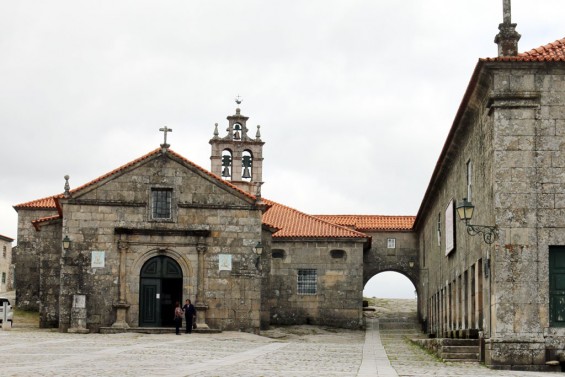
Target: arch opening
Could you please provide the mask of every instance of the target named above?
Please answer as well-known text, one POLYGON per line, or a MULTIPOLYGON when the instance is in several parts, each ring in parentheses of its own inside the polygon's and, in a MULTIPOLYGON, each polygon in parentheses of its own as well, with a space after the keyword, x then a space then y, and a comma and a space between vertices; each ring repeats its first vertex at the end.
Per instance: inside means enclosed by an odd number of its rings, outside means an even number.
POLYGON ((173 315, 176 301, 182 302, 182 287, 183 279, 182 270, 179 264, 173 259, 167 256, 161 255, 152 258, 145 262, 140 272, 140 279, 139 302, 140 306, 139 315, 139 323, 141 327, 174 327, 173 315))
POLYGON ((417 296, 416 288, 410 279, 401 273, 393 271, 386 271, 375 274, 372 278, 368 280, 364 287, 363 293, 363 297, 371 298, 410 299, 415 299, 417 296))

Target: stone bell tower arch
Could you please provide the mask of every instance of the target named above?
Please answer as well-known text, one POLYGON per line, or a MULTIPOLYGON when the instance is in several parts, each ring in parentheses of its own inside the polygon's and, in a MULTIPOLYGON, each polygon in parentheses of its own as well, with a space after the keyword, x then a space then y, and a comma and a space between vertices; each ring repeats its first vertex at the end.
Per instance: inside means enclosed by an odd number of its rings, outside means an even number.
MULTIPOLYGON (((242 115, 239 106, 234 114, 227 117, 228 125, 225 136, 220 136, 217 123, 215 124, 214 135, 209 142, 212 148, 211 153, 211 171, 241 189, 253 195, 260 195, 260 188, 262 183, 262 166, 263 158, 262 151, 264 143, 261 139, 260 130, 259 124, 254 137, 250 137, 247 125, 248 117, 242 115)), ((238 96, 236 103, 240 106, 241 102, 238 96)))

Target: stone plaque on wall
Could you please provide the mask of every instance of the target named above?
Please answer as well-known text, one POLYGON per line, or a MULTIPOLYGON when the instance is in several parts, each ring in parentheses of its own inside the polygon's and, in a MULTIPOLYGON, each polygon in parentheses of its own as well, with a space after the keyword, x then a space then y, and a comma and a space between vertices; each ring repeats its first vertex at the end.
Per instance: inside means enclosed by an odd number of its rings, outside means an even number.
POLYGON ((231 255, 229 254, 219 254, 219 270, 226 270, 231 271, 232 269, 232 262, 231 255))
POLYGON ((103 251, 92 251, 91 254, 91 267, 94 268, 101 268, 105 267, 105 252, 103 251))

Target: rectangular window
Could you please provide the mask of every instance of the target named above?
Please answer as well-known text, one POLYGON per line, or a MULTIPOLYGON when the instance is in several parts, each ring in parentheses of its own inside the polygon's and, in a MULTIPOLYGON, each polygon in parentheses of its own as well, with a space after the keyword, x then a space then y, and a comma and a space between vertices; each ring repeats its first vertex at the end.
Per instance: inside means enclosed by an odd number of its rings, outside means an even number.
POLYGON ((466 166, 466 173, 467 193, 467 199, 470 203, 472 200, 472 165, 471 160, 468 160, 466 166))
POLYGON ((394 249, 396 246, 395 240, 396 241, 394 238, 390 238, 388 239, 387 240, 387 248, 389 248, 390 250, 390 248, 394 249))
POLYGON ((2 272, 2 283, 6 283, 6 273, 4 272, 2 272))
POLYGON ((172 206, 171 208, 172 198, 172 189, 151 189, 152 197, 152 219, 171 219, 171 214, 172 206))
POLYGON ((441 248, 441 240, 442 236, 441 231, 441 215, 442 214, 438 213, 437 220, 437 243, 441 248))
POLYGON ((313 269, 298 269, 297 293, 300 295, 313 295, 317 294, 317 270, 313 269))

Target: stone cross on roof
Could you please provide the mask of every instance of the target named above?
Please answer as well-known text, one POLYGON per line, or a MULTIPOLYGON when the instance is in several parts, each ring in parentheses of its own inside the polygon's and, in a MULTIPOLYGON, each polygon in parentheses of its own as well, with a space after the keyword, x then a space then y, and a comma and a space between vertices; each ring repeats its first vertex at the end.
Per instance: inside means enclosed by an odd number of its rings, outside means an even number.
POLYGON ((167 134, 168 132, 172 132, 173 130, 172 128, 168 128, 167 126, 163 127, 158 130, 164 133, 164 143, 160 145, 163 149, 167 149, 169 146, 169 144, 167 144, 167 134))

